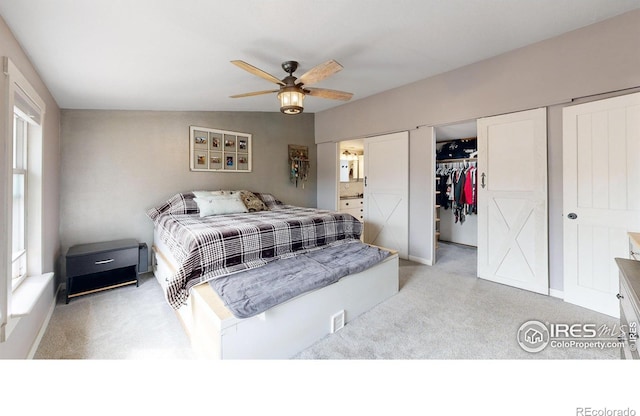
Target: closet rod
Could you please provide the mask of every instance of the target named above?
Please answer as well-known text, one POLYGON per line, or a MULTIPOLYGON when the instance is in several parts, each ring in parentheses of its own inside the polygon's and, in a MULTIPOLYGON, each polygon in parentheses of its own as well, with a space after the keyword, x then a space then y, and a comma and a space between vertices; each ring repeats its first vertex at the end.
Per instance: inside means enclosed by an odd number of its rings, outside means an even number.
POLYGON ((436 164, 447 163, 463 162, 470 161, 476 161, 479 159, 475 158, 460 158, 456 159, 450 159, 436 160, 436 164))

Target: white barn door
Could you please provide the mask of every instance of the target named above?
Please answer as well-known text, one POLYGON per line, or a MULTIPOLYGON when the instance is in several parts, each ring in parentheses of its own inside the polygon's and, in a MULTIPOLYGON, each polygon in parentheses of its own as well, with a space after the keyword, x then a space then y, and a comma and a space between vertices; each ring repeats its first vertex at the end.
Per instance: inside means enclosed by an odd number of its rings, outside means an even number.
POLYGON ((409 181, 408 153, 409 139, 408 132, 399 132, 365 139, 364 147, 365 163, 365 182, 364 197, 365 203, 364 242, 375 245, 397 250, 401 258, 408 259, 409 221, 408 217, 409 181))
POLYGON ((543 294, 549 293, 548 263, 547 160, 546 109, 543 108, 487 118, 478 120, 478 277, 543 294))
POLYGON ((619 274, 614 257, 628 258, 628 231, 640 231, 640 124, 640 93, 568 107, 563 110, 563 170, 564 300, 615 317, 619 317, 619 300, 615 297, 619 289, 619 274))

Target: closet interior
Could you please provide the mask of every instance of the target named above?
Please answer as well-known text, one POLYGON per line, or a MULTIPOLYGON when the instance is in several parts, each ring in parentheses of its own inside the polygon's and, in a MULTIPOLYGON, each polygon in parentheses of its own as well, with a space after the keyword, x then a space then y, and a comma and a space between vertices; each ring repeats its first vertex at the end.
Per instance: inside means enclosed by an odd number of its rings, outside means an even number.
POLYGON ((477 185, 479 179, 477 173, 477 141, 476 124, 475 120, 473 121, 435 128, 436 153, 435 158, 435 238, 436 250, 441 246, 440 242, 453 243, 477 248, 478 232, 477 209, 477 185))

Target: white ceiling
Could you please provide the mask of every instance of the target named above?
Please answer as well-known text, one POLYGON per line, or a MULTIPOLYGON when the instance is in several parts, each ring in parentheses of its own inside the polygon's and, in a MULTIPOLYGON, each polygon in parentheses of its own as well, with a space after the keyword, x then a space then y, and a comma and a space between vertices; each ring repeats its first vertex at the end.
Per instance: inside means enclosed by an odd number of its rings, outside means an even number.
MULTIPOLYGON (((280 67, 282 60, 300 61, 298 76, 318 64, 334 58, 345 67, 342 71, 313 86, 353 92, 356 100, 497 55, 640 7, 640 0, 300 0, 241 0, 229 1, 207 0, 0 0, 0 12, 61 107, 79 109, 119 109, 233 111, 278 111, 275 94, 231 100, 230 95, 254 91, 276 89, 276 85, 231 65, 230 60, 243 60, 282 79, 286 74, 280 67)), ((305 112, 317 112, 339 105, 344 102, 307 96, 305 112)))

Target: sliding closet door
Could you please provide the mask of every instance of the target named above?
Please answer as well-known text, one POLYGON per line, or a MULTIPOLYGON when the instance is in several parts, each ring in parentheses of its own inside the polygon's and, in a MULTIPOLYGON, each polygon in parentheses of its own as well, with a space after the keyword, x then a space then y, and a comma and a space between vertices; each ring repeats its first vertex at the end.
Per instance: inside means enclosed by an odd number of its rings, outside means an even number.
POLYGON ((371 244, 397 250, 401 258, 408 258, 409 222, 408 215, 409 199, 408 132, 401 132, 365 139, 365 187, 364 196, 365 201, 364 242, 371 244))
POLYGON ((478 276, 488 280, 548 295, 549 286, 548 277, 547 152, 546 119, 546 109, 538 109, 487 118, 478 120, 478 276))
POLYGON ((566 301, 613 316, 619 317, 619 300, 615 297, 619 290, 619 277, 615 257, 628 258, 628 231, 640 231, 640 97, 640 93, 568 107, 563 110, 563 143, 564 277, 564 293, 566 301))

